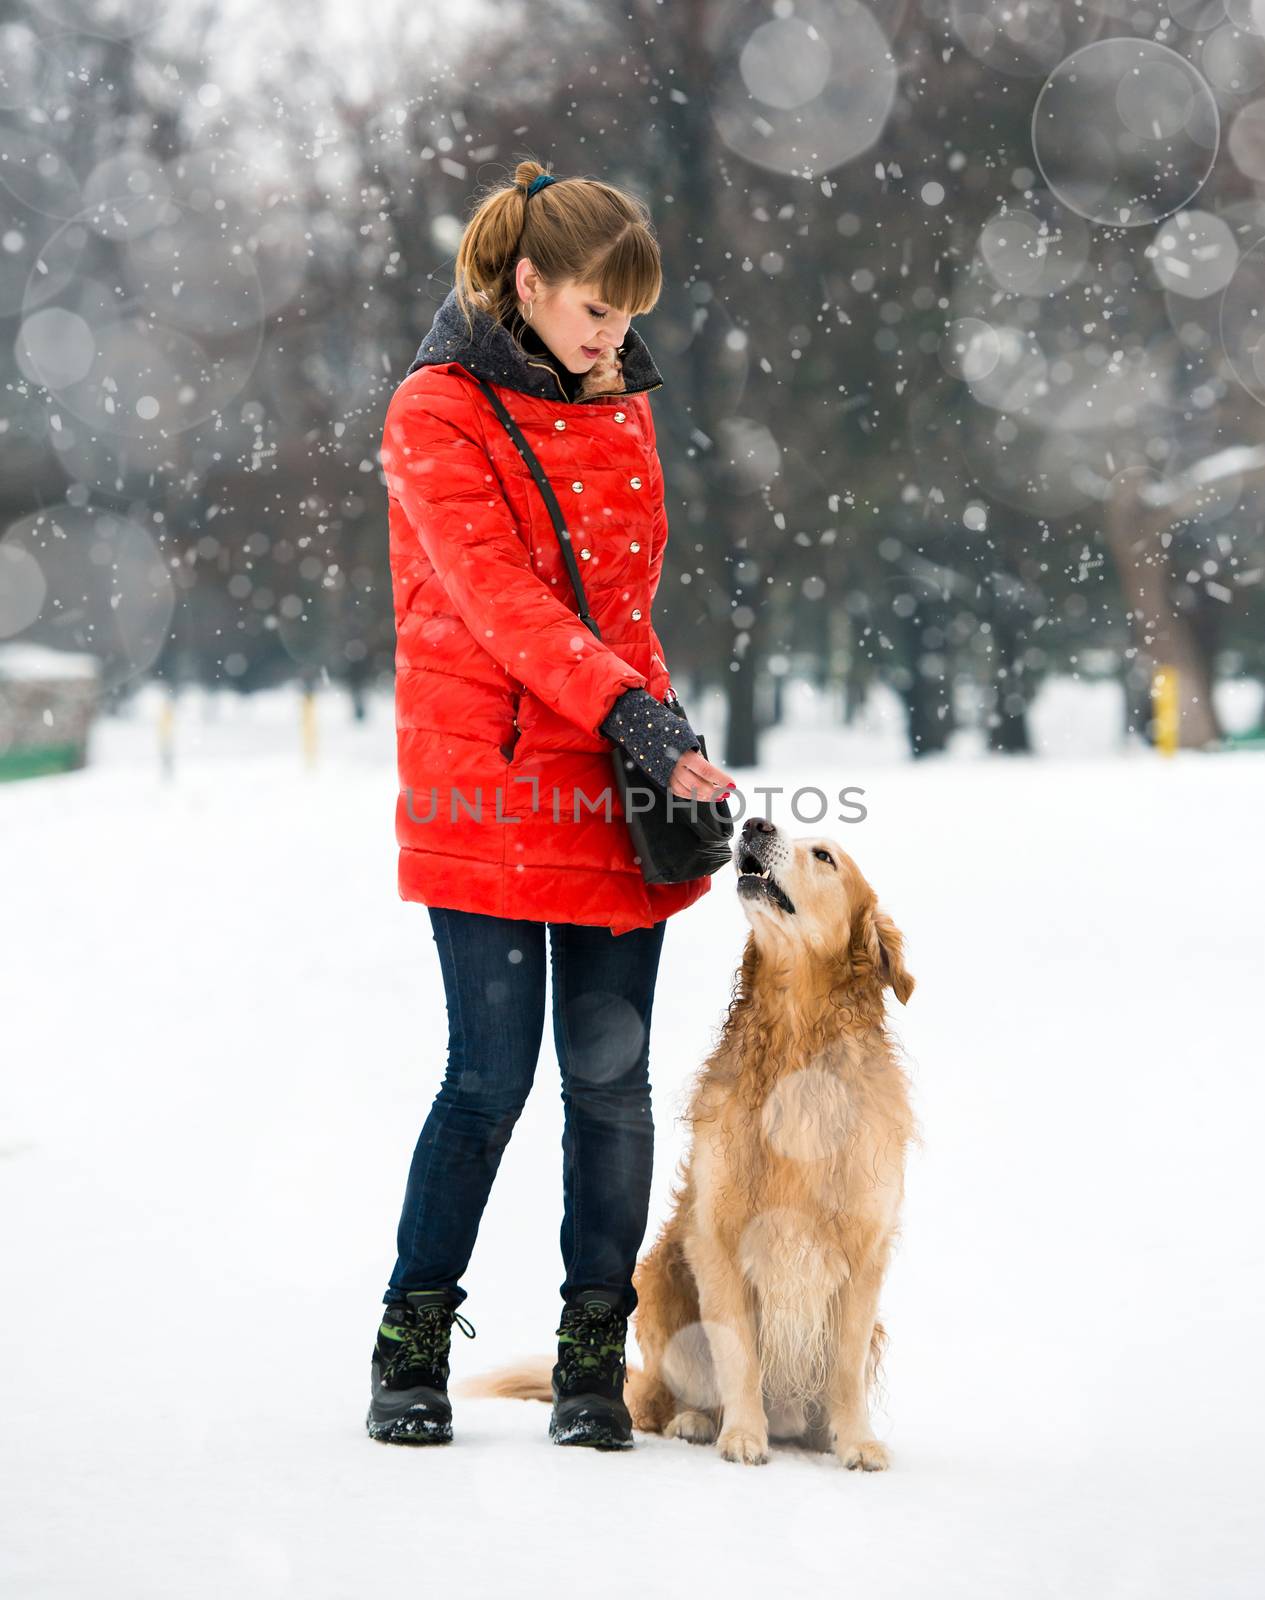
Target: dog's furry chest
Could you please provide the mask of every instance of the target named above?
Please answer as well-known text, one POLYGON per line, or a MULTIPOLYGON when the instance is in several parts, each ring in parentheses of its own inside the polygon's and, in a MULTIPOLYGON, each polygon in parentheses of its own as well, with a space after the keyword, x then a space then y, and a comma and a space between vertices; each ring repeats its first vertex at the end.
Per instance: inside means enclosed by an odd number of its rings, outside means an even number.
POLYGON ((745 1229, 750 1221, 769 1211, 801 1213, 816 1240, 855 1238, 858 1231, 885 1230, 894 1223, 903 1190, 904 1148, 909 1132, 908 1108, 898 1075, 882 1073, 868 1079, 810 1065, 776 1077, 755 1107, 719 1085, 704 1091, 695 1110, 701 1114, 690 1170, 698 1223, 722 1233, 745 1229))
POLYGON ((821 1395, 840 1335, 843 1297, 854 1275, 882 1269, 903 1197, 903 1150, 882 1154, 876 1132, 844 1094, 827 1093, 821 1084, 783 1095, 776 1111, 759 1119, 730 1114, 696 1140, 691 1167, 691 1205, 685 1245, 687 1257, 720 1248, 734 1263, 751 1292, 763 1390, 767 1397, 799 1402, 821 1395))
POLYGON ((882 1074, 869 1080, 823 1069, 809 1068, 780 1075, 756 1108, 722 1089, 715 1099, 702 1098, 690 1168, 690 1199, 685 1248, 721 1249, 733 1261, 752 1293, 765 1393, 800 1399, 820 1391, 827 1354, 837 1339, 842 1296, 853 1276, 882 1268, 896 1226, 904 1188, 905 1102, 898 1079, 882 1074))
POLYGON ((808 1260, 843 1254, 860 1242, 885 1234, 895 1225, 903 1190, 903 1148, 884 1148, 874 1130, 846 1115, 841 1101, 837 1117, 804 1121, 785 1115, 766 1117, 758 1127, 745 1118, 739 1126, 724 1126, 698 1140, 692 1162, 695 1225, 727 1239, 749 1278, 771 1284, 780 1277, 802 1281, 808 1260))

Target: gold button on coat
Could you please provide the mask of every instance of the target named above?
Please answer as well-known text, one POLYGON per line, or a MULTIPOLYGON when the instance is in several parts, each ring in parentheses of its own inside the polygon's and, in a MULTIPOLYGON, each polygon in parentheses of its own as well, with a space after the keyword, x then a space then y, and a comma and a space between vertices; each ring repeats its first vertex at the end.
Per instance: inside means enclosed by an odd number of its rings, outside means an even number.
POLYGON ((582 491, 583 485, 581 481, 574 481, 571 486, 572 490, 577 493, 582 491))
POLYGON ((554 425, 556 430, 561 431, 566 428, 566 422, 562 419, 556 419, 554 425))
POLYGON ((635 541, 630 543, 629 550, 634 553, 640 550, 639 542, 635 541))
POLYGON ((634 477, 630 479, 630 486, 635 489, 640 489, 642 486, 642 480, 638 477, 634 477))
POLYGON ((613 420, 618 423, 623 423, 626 419, 626 414, 622 411, 615 411, 613 420))
POLYGON ((588 560, 591 556, 590 550, 586 548, 582 548, 579 553, 580 553, 581 559, 588 560))
POLYGON ((633 620, 640 620, 642 614, 640 609, 632 609, 631 616, 633 620))

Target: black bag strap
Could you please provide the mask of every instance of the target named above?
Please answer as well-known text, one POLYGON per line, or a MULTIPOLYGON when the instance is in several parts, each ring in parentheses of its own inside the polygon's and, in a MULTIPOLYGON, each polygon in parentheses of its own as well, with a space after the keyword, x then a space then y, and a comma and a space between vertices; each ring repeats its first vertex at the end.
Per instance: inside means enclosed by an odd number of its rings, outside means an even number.
MULTIPOLYGON (((537 483, 553 523, 561 552, 576 596, 581 620, 600 641, 600 631, 588 608, 587 599, 572 547, 572 541, 554 492, 538 460, 512 417, 489 382, 473 373, 537 483)), ((719 842, 719 853, 714 861, 702 869, 709 874, 731 858, 727 841, 733 834, 733 823, 727 802, 710 801, 691 806, 689 817, 690 827, 706 842, 719 842)), ((622 793, 628 778, 629 765, 621 750, 613 753, 622 793)), ((686 715, 684 709, 674 696, 664 703, 682 718, 686 715)), ((702 755, 707 758, 706 745, 701 733, 698 737, 702 755)), ((672 821, 672 803, 668 802, 668 820, 672 821)))
POLYGON ((554 526, 560 548, 578 603, 580 619, 596 638, 601 639, 599 628, 589 611, 587 600, 573 550, 571 538, 554 492, 538 460, 518 426, 489 382, 475 375, 539 487, 554 526))

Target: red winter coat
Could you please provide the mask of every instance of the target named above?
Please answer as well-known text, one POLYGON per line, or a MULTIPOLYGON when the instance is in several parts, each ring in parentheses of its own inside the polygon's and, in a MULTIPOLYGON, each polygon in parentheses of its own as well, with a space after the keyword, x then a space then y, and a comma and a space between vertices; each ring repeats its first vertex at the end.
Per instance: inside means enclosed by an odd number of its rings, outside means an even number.
POLYGON ((710 877, 670 886, 646 885, 636 864, 613 782, 610 741, 597 730, 620 693, 635 685, 663 699, 670 677, 650 616, 668 538, 663 479, 648 393, 663 382, 642 340, 631 327, 605 392, 569 399, 549 362, 530 358, 495 319, 476 310, 473 340, 451 292, 387 410, 381 455, 389 497, 390 550, 396 630, 396 723, 400 789, 396 813, 400 898, 505 917, 609 926, 616 933, 650 925, 696 901, 710 886, 710 877), (472 373, 492 382, 547 474, 566 519, 600 641, 583 625, 541 492, 472 373))

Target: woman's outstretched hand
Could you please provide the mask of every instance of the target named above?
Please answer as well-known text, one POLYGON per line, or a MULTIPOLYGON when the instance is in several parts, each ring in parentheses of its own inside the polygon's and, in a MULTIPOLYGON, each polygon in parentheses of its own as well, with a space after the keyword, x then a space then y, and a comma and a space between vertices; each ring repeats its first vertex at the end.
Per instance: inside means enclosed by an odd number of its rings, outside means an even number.
POLYGON ((729 775, 708 761, 700 751, 687 751, 678 760, 670 776, 669 783, 670 792, 684 798, 702 801, 719 801, 737 786, 729 775))

